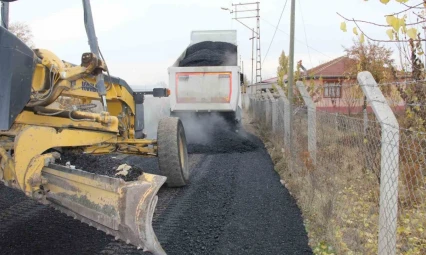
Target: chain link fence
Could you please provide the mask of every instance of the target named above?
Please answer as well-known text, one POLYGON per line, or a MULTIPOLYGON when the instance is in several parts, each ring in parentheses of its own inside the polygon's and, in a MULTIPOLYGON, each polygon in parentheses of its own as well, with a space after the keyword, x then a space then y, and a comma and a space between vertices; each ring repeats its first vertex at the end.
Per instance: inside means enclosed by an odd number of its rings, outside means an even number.
MULTIPOLYGON (((246 94, 245 108, 264 133, 266 139, 274 145, 270 148, 271 155, 279 153, 282 160, 277 160, 276 169, 280 174, 286 186, 296 199, 303 213, 311 244, 315 253, 320 254, 324 252, 339 254, 426 254, 426 134, 416 129, 405 127, 407 110, 398 111, 401 99, 392 94, 382 93, 384 84, 378 85, 369 73, 365 72, 358 76, 358 84, 348 85, 341 93, 349 93, 346 89, 357 93, 361 92, 352 107, 362 107, 351 114, 348 103, 344 104, 342 111, 332 111, 326 107, 321 107, 322 102, 310 94, 303 83, 298 82, 296 96, 304 100, 294 102, 292 112, 289 111, 289 102, 280 86, 264 89, 260 88, 254 93, 246 94), (362 109, 365 95, 366 107, 362 109), (290 138, 290 113, 292 118, 290 138)), ((398 84, 390 84, 385 87, 398 87, 398 84)))

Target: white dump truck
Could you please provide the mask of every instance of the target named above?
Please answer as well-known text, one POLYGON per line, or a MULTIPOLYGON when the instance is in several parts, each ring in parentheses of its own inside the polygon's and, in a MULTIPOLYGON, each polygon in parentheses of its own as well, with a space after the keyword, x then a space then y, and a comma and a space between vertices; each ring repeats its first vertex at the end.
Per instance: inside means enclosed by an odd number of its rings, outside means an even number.
POLYGON ((207 30, 205 31, 192 31, 190 43, 188 46, 168 70, 169 74, 169 88, 171 92, 170 101, 171 115, 180 117, 184 121, 186 117, 202 116, 216 114, 222 116, 230 123, 238 125, 241 121, 242 105, 240 92, 243 76, 238 65, 237 34, 236 30, 207 30))

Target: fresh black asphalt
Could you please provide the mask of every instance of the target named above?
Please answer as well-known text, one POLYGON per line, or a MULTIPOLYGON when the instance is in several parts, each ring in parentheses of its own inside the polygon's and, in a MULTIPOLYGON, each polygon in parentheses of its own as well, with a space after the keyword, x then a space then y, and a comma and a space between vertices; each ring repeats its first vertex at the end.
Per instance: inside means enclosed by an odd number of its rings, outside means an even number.
MULTIPOLYGON (((287 190, 281 185, 279 176, 274 170, 273 164, 262 142, 256 137, 243 131, 237 134, 228 130, 214 130, 209 134, 209 139, 200 143, 192 142, 188 145, 190 172, 190 184, 183 188, 174 188, 162 187, 158 193, 159 199, 154 217, 154 229, 164 249, 170 254, 312 254, 299 208, 287 190)), ((27 198, 19 192, 0 184, 0 254, 143 254, 143 252, 85 224, 79 222, 61 213, 27 198)), ((106 174, 112 173, 101 168, 110 169, 124 162, 134 166, 135 171, 144 171, 152 173, 158 173, 157 159, 132 156, 122 159, 112 158, 110 154, 99 157, 89 156, 80 160, 76 157, 70 159, 71 163, 82 169, 92 166, 91 170, 106 174)))

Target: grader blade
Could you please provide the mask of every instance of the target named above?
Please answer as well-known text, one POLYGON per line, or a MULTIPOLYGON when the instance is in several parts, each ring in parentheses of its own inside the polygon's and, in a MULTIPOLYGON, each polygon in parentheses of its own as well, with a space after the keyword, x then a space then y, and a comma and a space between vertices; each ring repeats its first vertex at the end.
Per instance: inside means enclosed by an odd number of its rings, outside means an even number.
POLYGON ((126 182, 124 180, 95 174, 76 169, 72 169, 50 163, 49 167, 44 167, 42 171, 42 176, 47 179, 47 185, 43 186, 48 201, 55 208, 63 212, 72 217, 97 228, 102 231, 124 241, 154 254, 166 254, 162 248, 152 228, 152 219, 158 198, 156 194, 166 180, 166 177, 144 173, 136 181, 126 182))

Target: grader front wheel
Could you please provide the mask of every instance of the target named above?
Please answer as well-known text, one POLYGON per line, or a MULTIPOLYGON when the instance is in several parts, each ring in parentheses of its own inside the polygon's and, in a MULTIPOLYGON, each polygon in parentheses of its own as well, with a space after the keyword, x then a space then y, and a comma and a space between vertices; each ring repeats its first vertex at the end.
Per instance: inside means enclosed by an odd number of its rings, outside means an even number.
POLYGON ((188 183, 189 175, 187 146, 185 133, 183 125, 179 118, 169 117, 159 121, 157 135, 159 168, 161 174, 167 177, 166 183, 170 187, 179 187, 184 186, 188 183))

